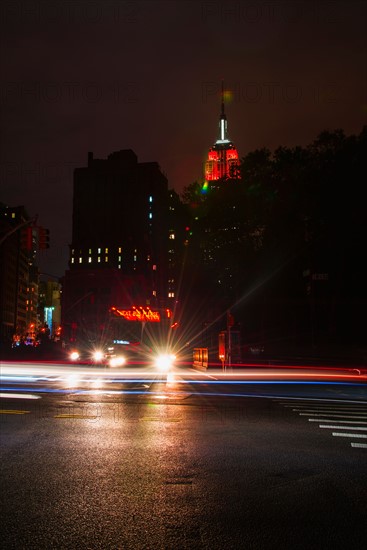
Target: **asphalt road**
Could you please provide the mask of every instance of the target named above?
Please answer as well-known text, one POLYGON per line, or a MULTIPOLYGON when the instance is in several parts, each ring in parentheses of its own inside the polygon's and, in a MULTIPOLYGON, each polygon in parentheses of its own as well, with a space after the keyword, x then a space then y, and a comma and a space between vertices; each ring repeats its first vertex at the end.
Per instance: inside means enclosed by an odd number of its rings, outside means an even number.
POLYGON ((214 373, 199 375, 179 372, 174 379, 143 372, 139 375, 94 378, 85 374, 79 379, 63 377, 59 370, 48 375, 2 375, 0 424, 1 432, 1 548, 8 549, 210 549, 364 549, 367 538, 367 388, 354 379, 332 381, 306 377, 303 384, 295 380, 252 378, 242 382, 214 373))

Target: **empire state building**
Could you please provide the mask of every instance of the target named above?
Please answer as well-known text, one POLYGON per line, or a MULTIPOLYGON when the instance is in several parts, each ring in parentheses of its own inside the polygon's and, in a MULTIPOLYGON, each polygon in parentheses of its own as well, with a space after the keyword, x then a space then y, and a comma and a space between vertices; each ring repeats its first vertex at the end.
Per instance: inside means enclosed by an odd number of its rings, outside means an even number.
POLYGON ((209 151, 207 160, 205 164, 205 177, 206 181, 214 181, 223 178, 238 178, 240 162, 238 153, 233 143, 229 140, 227 130, 227 120, 224 108, 224 95, 223 84, 222 86, 222 95, 221 110, 219 124, 219 137, 209 151))

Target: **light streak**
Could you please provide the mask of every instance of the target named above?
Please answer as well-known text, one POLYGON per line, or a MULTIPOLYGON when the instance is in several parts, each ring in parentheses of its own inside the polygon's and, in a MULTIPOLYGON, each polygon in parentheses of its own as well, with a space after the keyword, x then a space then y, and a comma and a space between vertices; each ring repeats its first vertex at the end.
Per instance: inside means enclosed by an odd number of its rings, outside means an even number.
POLYGON ((10 393, 0 393, 0 398, 5 398, 24 399, 30 399, 28 400, 36 399, 40 399, 41 397, 36 395, 30 394, 10 393))

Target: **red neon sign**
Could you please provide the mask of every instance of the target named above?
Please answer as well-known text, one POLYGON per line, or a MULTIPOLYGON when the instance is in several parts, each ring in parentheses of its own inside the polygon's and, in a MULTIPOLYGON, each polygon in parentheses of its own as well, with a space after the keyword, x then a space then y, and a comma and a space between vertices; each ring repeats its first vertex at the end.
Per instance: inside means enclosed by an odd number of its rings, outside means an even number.
POLYGON ((131 309, 118 309, 114 307, 110 309, 112 310, 113 314, 119 317, 122 317, 129 321, 152 322, 160 322, 161 319, 159 311, 152 311, 149 307, 140 307, 134 307, 131 309))

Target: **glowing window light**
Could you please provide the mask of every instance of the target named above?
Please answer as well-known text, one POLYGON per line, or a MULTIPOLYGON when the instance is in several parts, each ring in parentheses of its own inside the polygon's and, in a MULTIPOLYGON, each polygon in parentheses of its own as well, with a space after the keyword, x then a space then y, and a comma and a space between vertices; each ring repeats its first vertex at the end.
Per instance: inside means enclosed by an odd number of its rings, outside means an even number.
POLYGON ((106 246, 105 250, 105 254, 108 254, 108 249, 106 246))
POLYGON ((88 257, 88 263, 92 263, 92 257, 88 257))
POLYGON ((101 252, 101 248, 98 248, 97 251, 99 255, 101 252))
POLYGON ((90 247, 89 249, 89 254, 93 253, 92 252, 92 249, 90 247))
POLYGON ((71 258, 71 262, 73 265, 74 261, 74 258, 71 258))
POLYGON ((97 262, 100 263, 101 262, 101 258, 99 255, 97 258, 97 262))
POLYGON ((122 251, 122 247, 118 247, 118 252, 120 255, 122 251))
POLYGON ((108 262, 108 256, 105 256, 105 262, 108 262))
POLYGON ((79 262, 81 265, 82 261, 82 257, 79 257, 79 262))
POLYGON ((149 219, 152 219, 153 215, 152 213, 149 213, 149 219))
POLYGON ((153 197, 151 196, 149 196, 149 201, 150 203, 153 202, 153 197))

